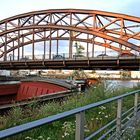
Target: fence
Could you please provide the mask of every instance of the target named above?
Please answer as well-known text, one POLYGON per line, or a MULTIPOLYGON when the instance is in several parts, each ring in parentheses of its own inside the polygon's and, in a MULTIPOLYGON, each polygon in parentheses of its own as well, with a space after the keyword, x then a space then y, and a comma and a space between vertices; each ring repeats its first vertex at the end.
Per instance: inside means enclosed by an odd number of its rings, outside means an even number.
MULTIPOLYGON (((108 58, 118 58, 125 57, 136 58, 140 56, 137 54, 133 55, 129 54, 131 55, 127 54, 120 55, 117 53, 112 52, 114 51, 108 51, 106 55, 103 51, 95 51, 94 54, 94 56, 92 52, 82 52, 79 54, 73 52, 72 54, 66 53, 60 53, 62 52, 57 53, 53 53, 49 55, 50 54, 35 54, 34 56, 34 60, 58 60, 73 59, 77 59, 92 58, 99 58, 97 59, 101 58, 99 59, 103 58, 101 59, 108 58)), ((13 54, 9 54, 7 57, 7 61, 20 61, 18 60, 25 62, 23 61, 28 61, 32 60, 33 57, 32 54, 23 56, 13 56, 13 54)), ((0 60, 1 61, 3 61, 3 59, 0 60)))
POLYGON ((139 112, 140 106, 139 108, 140 103, 138 101, 138 95, 140 91, 140 90, 138 90, 131 92, 127 93, 104 100, 81 107, 55 115, 51 116, 38 120, 21 125, 14 127, 10 128, 0 131, 0 139, 3 138, 9 137, 17 134, 31 129, 36 128, 45 124, 47 124, 61 119, 70 116, 75 115, 76 117, 76 122, 75 139, 78 140, 88 140, 96 137, 97 133, 98 134, 108 127, 109 127, 108 131, 107 131, 97 139, 101 140, 107 136, 108 136, 107 139, 112 139, 114 136, 121 137, 122 131, 123 130, 125 130, 129 125, 134 124, 135 124, 137 119, 139 115, 140 110, 139 112), (88 109, 96 108, 109 103, 113 103, 111 102, 117 102, 117 111, 116 109, 117 114, 116 118, 110 122, 100 128, 96 131, 91 134, 87 137, 84 136, 84 129, 85 111, 90 110, 88 109), (122 107, 124 107, 122 103, 123 103, 123 99, 134 94, 134 103, 133 107, 129 109, 122 114, 122 107), (114 124, 115 122, 115 125, 111 125, 114 124), (129 116, 129 120, 128 118, 129 116), (123 126, 122 124, 123 122, 123 126))

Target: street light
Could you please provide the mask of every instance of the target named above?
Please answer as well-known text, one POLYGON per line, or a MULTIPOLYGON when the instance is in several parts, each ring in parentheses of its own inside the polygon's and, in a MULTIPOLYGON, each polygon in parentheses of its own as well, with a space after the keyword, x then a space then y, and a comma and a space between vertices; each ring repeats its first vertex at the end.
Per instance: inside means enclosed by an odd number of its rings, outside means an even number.
POLYGON ((10 62, 12 59, 12 54, 9 54, 10 62))

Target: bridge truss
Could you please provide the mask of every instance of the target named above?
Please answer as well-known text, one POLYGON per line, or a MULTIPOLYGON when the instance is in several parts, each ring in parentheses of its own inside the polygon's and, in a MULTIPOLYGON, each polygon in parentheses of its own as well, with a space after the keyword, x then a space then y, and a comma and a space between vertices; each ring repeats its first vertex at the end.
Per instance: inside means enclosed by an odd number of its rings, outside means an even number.
POLYGON ((65 53, 65 58, 72 59, 75 53, 74 44, 77 42, 83 44, 84 48, 84 57, 89 57, 94 58, 96 55, 96 50, 100 50, 100 46, 104 47, 102 54, 106 54, 108 50, 116 52, 120 55, 124 53, 131 55, 133 54, 138 56, 140 49, 140 18, 123 14, 114 13, 94 10, 68 9, 50 10, 36 11, 18 15, 0 21, 0 59, 5 62, 10 60, 15 61, 20 61, 28 56, 29 56, 29 59, 33 61, 37 59, 47 59, 51 60, 53 57, 53 55, 57 55, 61 53, 65 53))

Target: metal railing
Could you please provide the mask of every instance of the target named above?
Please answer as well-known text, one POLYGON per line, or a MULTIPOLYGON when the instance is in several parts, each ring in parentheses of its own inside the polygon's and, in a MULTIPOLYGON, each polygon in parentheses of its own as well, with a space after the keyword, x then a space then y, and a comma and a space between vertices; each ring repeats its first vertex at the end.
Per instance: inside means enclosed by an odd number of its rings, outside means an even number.
POLYGON ((112 134, 107 138, 110 139, 116 135, 121 138, 122 130, 125 130, 128 126, 136 121, 140 111, 138 110, 140 109, 138 101, 138 95, 140 92, 140 90, 135 90, 137 91, 134 91, 117 96, 104 100, 94 103, 81 107, 55 115, 44 118, 31 122, 21 125, 10 128, 0 131, 0 139, 2 138, 6 138, 31 129, 36 128, 45 124, 51 123, 53 122, 69 116, 75 115, 76 117, 76 122, 75 139, 78 140, 87 140, 91 139, 101 132, 105 129, 109 127, 111 127, 105 133, 98 138, 100 140, 104 138, 110 134, 111 132, 112 134), (86 111, 93 108, 99 107, 108 103, 111 103, 115 101, 117 101, 117 111, 116 109, 117 114, 116 118, 110 122, 100 128, 91 134, 87 137, 84 136, 85 111, 86 111), (123 99, 131 95, 134 95, 134 106, 122 114, 122 105, 123 99))
MULTIPOLYGON (((94 56, 92 52, 83 52, 79 54, 75 53, 70 54, 68 53, 52 53, 51 55, 47 54, 43 55, 45 54, 35 54, 34 56, 34 60, 57 60, 72 59, 77 59, 92 58, 98 58, 102 59, 109 58, 119 58, 124 57, 129 58, 127 57, 131 58, 135 58, 140 57, 140 55, 136 54, 138 55, 131 55, 133 56, 129 55, 131 56, 127 55, 125 57, 125 55, 123 56, 122 54, 122 56, 118 54, 111 51, 106 54, 105 54, 101 51, 96 51, 94 54, 94 56)), ((8 57, 7 55, 7 61, 27 61, 32 60, 33 55, 32 57, 32 55, 18 56, 20 57, 16 56, 13 56, 11 53, 8 57)), ((3 61, 2 58, 0 61, 3 61)))

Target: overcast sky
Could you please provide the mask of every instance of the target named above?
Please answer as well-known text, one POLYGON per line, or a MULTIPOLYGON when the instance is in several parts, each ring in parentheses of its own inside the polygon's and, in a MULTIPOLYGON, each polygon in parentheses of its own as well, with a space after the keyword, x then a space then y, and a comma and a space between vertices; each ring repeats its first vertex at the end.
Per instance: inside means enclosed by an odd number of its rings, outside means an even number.
POLYGON ((53 9, 59 9, 69 8, 86 9, 100 10, 107 11, 121 13, 123 13, 140 17, 140 7, 139 9, 140 4, 140 0, 0 0, 0 20, 11 16, 27 12, 32 11, 38 10, 53 9))

